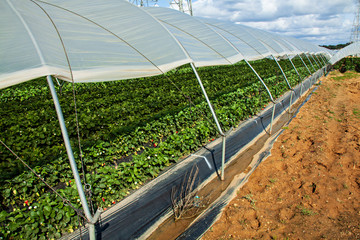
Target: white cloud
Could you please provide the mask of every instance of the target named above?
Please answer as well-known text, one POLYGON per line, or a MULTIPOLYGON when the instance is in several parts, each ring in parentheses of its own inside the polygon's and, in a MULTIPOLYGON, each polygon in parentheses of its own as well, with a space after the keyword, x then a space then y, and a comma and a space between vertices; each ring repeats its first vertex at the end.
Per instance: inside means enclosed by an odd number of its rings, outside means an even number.
POLYGON ((193 0, 193 10, 195 16, 207 17, 230 21, 274 32, 308 40, 318 44, 332 44, 345 43, 349 41, 355 10, 355 1, 353 0, 290 0, 197 0, 193 0))

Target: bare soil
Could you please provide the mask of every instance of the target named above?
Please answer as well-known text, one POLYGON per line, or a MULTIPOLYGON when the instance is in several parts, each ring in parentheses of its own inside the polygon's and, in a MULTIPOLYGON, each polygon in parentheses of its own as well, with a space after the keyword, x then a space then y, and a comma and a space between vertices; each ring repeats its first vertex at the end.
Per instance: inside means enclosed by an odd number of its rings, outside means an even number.
POLYGON ((254 172, 247 183, 239 190, 237 195, 224 210, 220 219, 209 230, 203 237, 204 240, 213 239, 360 239, 360 74, 352 72, 342 74, 337 71, 332 71, 328 76, 321 79, 321 83, 310 99, 275 142, 271 154, 254 172))

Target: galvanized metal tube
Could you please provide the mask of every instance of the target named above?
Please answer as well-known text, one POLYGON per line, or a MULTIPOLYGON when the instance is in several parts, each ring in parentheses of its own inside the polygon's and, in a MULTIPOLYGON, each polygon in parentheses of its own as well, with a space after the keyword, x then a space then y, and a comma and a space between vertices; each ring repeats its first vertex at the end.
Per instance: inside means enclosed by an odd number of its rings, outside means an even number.
POLYGON ((282 68, 278 62, 272 54, 272 57, 281 71, 284 78, 288 86, 291 91, 291 94, 289 106, 289 110, 288 110, 290 114, 292 102, 292 97, 293 89, 290 84, 282 68))
POLYGON ((92 216, 88 206, 86 197, 84 192, 79 174, 70 142, 62 111, 53 81, 51 75, 47 76, 47 80, 51 93, 54 103, 58 118, 61 130, 65 145, 67 153, 75 181, 79 196, 85 215, 88 221, 90 239, 95 240, 95 229, 92 216))
POLYGON ((271 135, 273 122, 275 110, 275 102, 272 95, 270 91, 262 79, 259 75, 251 65, 246 59, 244 59, 247 64, 252 70, 256 75, 265 88, 273 104, 273 108, 272 117, 270 124, 269 134, 271 135))
POLYGON ((286 55, 294 69, 297 74, 299 78, 300 82, 302 82, 302 79, 297 69, 293 63, 291 59, 288 55, 286 55))
POLYGON ((223 182, 224 178, 224 171, 225 159, 226 143, 226 135, 223 135, 222 138, 222 156, 221 171, 221 179, 223 182))
POLYGON ((270 97, 270 98, 273 103, 274 101, 273 97, 270 91, 262 79, 259 75, 255 70, 245 58, 244 60, 247 64, 252 70, 256 75, 262 84, 265 88, 267 92, 270 97))
POLYGON ((316 71, 316 70, 314 66, 311 61, 307 55, 306 53, 305 55, 306 57, 310 63, 310 64, 312 67, 314 71, 315 73, 316 71))
POLYGON ((288 80, 282 68, 278 62, 272 54, 272 57, 281 71, 284 78, 287 84, 289 89, 292 90, 292 88, 289 82, 288 81, 288 80))
POLYGON ((317 65, 320 70, 321 66, 322 65, 319 65, 317 61, 314 57, 313 55, 310 55, 314 61, 316 65, 317 65))
POLYGON ((324 65, 325 67, 326 63, 326 62, 323 57, 322 54, 319 54, 319 58, 320 58, 324 65))
POLYGON ((190 63, 191 66, 194 72, 202 91, 204 95, 211 112, 214 120, 218 129, 219 133, 221 134, 223 138, 222 153, 222 157, 221 176, 221 180, 224 180, 224 173, 225 155, 225 135, 219 123, 215 112, 208 97, 205 89, 200 78, 196 69, 194 63, 190 63))
POLYGON ((303 84, 302 79, 298 71, 293 63, 291 59, 288 55, 286 55, 289 60, 291 63, 297 74, 299 78, 301 87, 300 88, 300 97, 302 94, 302 90, 303 84))
POLYGON ((322 55, 320 55, 321 59, 323 60, 325 65, 329 62, 328 61, 326 57, 322 55))
POLYGON ((199 84, 204 95, 211 112, 214 120, 218 129, 219 133, 223 136, 224 134, 221 127, 219 123, 215 112, 212 106, 205 89, 200 78, 196 69, 194 65, 194 63, 190 63, 191 66, 194 72, 199 84))
POLYGON ((299 54, 296 56, 300 56, 299 57, 304 65, 308 71, 311 76, 312 74, 312 73, 309 68, 308 68, 306 64, 299 54))
POLYGON ((324 65, 322 61, 321 62, 319 58, 316 54, 314 55, 321 67, 323 67, 323 65, 324 65))
POLYGON ((290 95, 291 93, 290 97, 289 110, 288 109, 289 113, 291 112, 291 108, 292 104, 293 94, 295 94, 294 90, 293 92, 292 90, 291 92, 290 95))
POLYGON ((323 56, 321 55, 323 54, 319 54, 319 58, 320 58, 322 62, 323 60, 324 66, 326 65, 326 61, 325 61, 323 56))
POLYGON ((274 102, 273 104, 273 108, 271 121, 270 126, 269 133, 271 136, 273 123, 275 112, 276 105, 274 102))
POLYGON ((316 54, 315 55, 316 58, 322 67, 323 66, 325 65, 322 59, 316 54))

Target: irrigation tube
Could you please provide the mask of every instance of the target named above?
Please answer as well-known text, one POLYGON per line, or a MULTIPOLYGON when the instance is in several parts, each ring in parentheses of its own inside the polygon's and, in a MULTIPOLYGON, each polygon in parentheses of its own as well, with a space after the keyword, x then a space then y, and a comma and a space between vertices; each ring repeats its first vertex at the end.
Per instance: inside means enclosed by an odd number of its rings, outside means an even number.
POLYGON ((273 121, 275 112, 275 105, 276 105, 272 95, 270 91, 262 79, 259 75, 251 65, 245 58, 244 60, 251 69, 256 75, 265 88, 267 92, 270 97, 273 104, 272 118, 271 119, 270 125, 269 134, 271 134, 272 130, 273 121))
POLYGON ((96 240, 95 229, 95 224, 100 216, 101 210, 98 209, 93 218, 92 217, 83 188, 77 167, 72 149, 66 127, 61 107, 56 92, 52 78, 49 74, 47 80, 53 99, 58 118, 65 145, 73 174, 78 192, 83 209, 86 217, 88 221, 89 231, 90 240, 96 240))
POLYGON ((282 68, 274 56, 272 54, 272 57, 281 71, 288 86, 291 91, 290 96, 289 111, 290 113, 291 107, 293 94, 294 90, 293 89, 288 81, 288 80, 282 68))
POLYGON ((199 84, 206 99, 208 105, 211 111, 212 115, 214 119, 220 134, 222 137, 222 155, 221 174, 221 180, 224 180, 224 171, 225 159, 226 141, 226 136, 223 132, 221 127, 219 123, 215 112, 208 97, 205 89, 200 78, 196 69, 194 65, 194 63, 190 63, 191 66, 199 83, 199 84))

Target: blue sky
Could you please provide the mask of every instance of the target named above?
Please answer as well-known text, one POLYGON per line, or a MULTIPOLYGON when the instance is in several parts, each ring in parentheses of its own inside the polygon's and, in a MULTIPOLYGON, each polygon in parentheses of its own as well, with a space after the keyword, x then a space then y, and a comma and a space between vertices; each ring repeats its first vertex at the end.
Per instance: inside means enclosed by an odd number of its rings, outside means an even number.
MULTIPOLYGON (((193 0, 193 11, 195 16, 207 17, 234 22, 265 30, 306 40, 310 41, 316 44, 333 44, 346 43, 349 41, 356 8, 356 0, 193 0)), ((158 0, 158 6, 169 7, 170 0, 158 0)), ((148 0, 150 6, 151 0, 148 0)))

